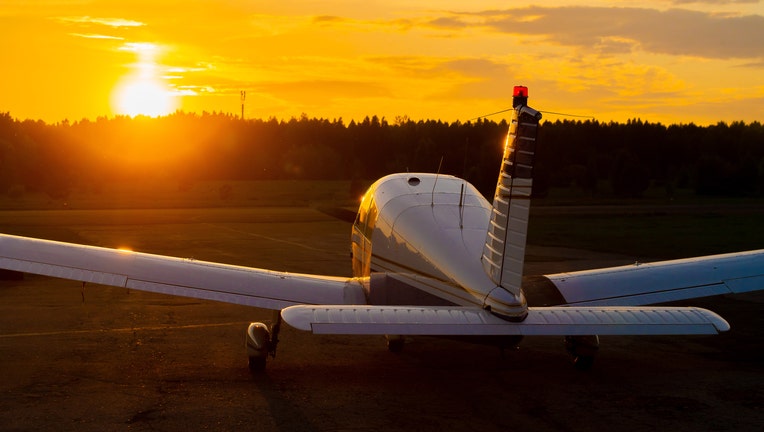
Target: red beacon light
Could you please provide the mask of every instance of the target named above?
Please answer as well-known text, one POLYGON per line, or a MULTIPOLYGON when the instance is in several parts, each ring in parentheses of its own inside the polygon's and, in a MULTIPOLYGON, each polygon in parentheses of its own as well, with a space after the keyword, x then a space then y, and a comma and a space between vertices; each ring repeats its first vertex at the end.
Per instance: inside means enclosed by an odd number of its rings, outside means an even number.
POLYGON ((522 105, 523 106, 527 105, 528 93, 528 88, 524 86, 514 86, 513 91, 513 108, 515 108, 522 105))

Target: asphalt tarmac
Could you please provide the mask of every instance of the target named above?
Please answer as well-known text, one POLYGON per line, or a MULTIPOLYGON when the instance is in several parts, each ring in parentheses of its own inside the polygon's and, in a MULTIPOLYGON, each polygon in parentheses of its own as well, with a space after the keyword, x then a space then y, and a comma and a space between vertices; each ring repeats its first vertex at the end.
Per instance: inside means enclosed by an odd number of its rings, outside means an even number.
MULTIPOLYGON (((449 430, 512 431, 665 430, 761 431, 764 424, 764 296, 760 293, 703 299, 686 303, 715 310, 729 321, 733 330, 720 336, 604 337, 593 369, 584 373, 573 368, 559 338, 528 338, 517 351, 501 353, 497 348, 429 337, 409 338, 402 354, 389 353, 382 337, 316 336, 284 326, 276 359, 270 359, 265 374, 250 374, 243 345, 248 322, 271 319, 271 311, 133 291, 28 275, 23 280, 0 280, 0 431, 101 431, 124 430, 168 431, 229 430, 282 431, 442 431, 449 430)), ((129 246, 136 250, 289 271, 349 275, 349 225, 308 209, 221 210, 4 212, 0 216, 1 232, 116 247, 129 246)), ((530 247, 528 272, 541 273, 627 263, 628 257, 577 250, 530 247)))

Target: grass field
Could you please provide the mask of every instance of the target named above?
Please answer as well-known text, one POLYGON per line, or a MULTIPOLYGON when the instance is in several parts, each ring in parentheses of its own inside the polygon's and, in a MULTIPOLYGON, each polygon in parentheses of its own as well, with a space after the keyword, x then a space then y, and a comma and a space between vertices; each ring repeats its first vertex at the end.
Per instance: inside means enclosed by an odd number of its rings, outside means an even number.
MULTIPOLYGON (((658 199, 616 200, 576 198, 570 194, 558 193, 552 198, 536 200, 532 203, 529 242, 536 245, 568 247, 624 254, 639 259, 663 259, 703 255, 764 248, 764 200, 747 198, 729 199, 695 197, 685 194, 674 200, 658 199)), ((194 209, 194 218, 232 219, 234 213, 256 208, 302 207, 355 209, 359 200, 349 181, 264 181, 260 182, 201 182, 183 185, 171 184, 142 185, 124 184, 105 184, 97 191, 75 191, 65 200, 53 200, 42 194, 28 194, 14 199, 5 197, 0 200, 0 229, 3 217, 20 220, 30 227, 17 227, 25 236, 48 235, 54 226, 66 225, 66 221, 89 210, 120 210, 116 212, 91 214, 92 224, 145 224, 174 223, 188 214, 177 209, 194 209)), ((279 211, 272 213, 250 211, 253 223, 269 217, 276 221, 289 217, 289 212, 279 211)))
POLYGON ((306 206, 330 203, 355 206, 360 200, 361 196, 354 196, 350 181, 209 181, 178 184, 174 182, 162 183, 110 183, 84 189, 75 188, 66 199, 53 199, 43 193, 33 193, 29 192, 13 198, 0 194, 0 210, 112 209, 138 209, 201 208, 283 206, 306 206))
POLYGON ((610 214, 585 214, 565 215, 564 211, 556 215, 539 215, 531 218, 528 243, 539 245, 571 247, 630 255, 640 258, 655 258, 666 259, 723 253, 764 248, 764 230, 762 226, 764 214, 757 210, 749 213, 709 212, 700 211, 694 212, 652 214, 624 214, 613 208, 610 214))

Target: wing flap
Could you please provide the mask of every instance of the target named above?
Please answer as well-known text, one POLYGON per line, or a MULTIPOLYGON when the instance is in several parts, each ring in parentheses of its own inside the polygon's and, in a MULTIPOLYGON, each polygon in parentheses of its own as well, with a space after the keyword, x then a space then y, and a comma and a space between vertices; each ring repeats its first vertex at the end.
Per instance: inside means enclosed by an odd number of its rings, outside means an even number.
POLYGON ((0 257, 0 268, 10 270, 26 273, 37 274, 59 278, 76 280, 91 283, 95 283, 104 285, 124 287, 127 283, 127 276, 118 274, 95 271, 65 266, 60 266, 43 263, 0 257))
POLYGON ((236 266, 111 249, 5 235, 0 235, 0 268, 36 274, 186 297, 198 298, 271 309, 280 309, 297 304, 356 304, 365 302, 361 280, 356 279, 278 272, 255 268, 236 266))
POLYGON ((516 323, 503 320, 482 309, 461 307, 356 306, 303 306, 290 307, 282 311, 282 318, 293 327, 318 334, 375 334, 461 336, 510 335, 536 336, 551 335, 656 335, 679 334, 715 334, 729 329, 728 323, 715 313, 701 308, 659 307, 556 307, 530 308, 526 320, 516 323))

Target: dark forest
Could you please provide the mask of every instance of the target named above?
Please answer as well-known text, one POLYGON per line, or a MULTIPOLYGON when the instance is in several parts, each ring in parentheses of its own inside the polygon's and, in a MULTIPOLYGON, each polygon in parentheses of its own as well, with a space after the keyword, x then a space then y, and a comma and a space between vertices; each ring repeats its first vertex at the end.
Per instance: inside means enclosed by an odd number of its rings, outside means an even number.
MULTIPOLYGON (((243 119, 229 114, 214 113, 192 114, 180 112, 157 118, 123 116, 50 124, 38 121, 14 119, 9 113, 0 113, 0 193, 14 198, 29 192, 42 192, 53 198, 65 198, 73 189, 91 189, 112 181, 169 182, 180 184, 211 180, 372 180, 393 172, 437 171, 442 159, 441 172, 466 178, 490 198, 493 191, 507 128, 506 121, 479 120, 472 122, 413 121, 402 117, 390 122, 375 116, 359 122, 310 118, 306 115, 286 121, 243 119)), ((689 124, 668 126, 636 120, 623 123, 559 120, 542 122, 535 171, 534 195, 543 196, 552 188, 575 188, 592 196, 639 197, 650 187, 664 188, 668 197, 681 188, 702 195, 727 196, 764 196, 764 127, 758 122, 700 126, 689 124)))

